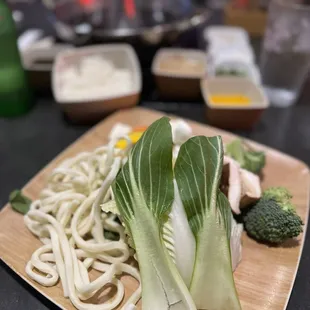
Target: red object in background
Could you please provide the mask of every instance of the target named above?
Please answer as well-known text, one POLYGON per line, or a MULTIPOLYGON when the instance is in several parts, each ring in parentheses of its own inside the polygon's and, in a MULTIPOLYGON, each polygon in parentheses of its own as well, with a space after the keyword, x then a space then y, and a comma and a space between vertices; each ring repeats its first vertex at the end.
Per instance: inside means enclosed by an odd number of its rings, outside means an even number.
POLYGON ((79 0, 80 4, 84 7, 92 7, 94 3, 94 0, 79 0))
POLYGON ((136 0, 124 0, 124 9, 127 17, 131 19, 135 18, 136 14, 135 2, 134 1, 136 0))
POLYGON ((233 4, 233 6, 240 9, 244 9, 248 7, 249 3, 249 0, 235 0, 233 4))

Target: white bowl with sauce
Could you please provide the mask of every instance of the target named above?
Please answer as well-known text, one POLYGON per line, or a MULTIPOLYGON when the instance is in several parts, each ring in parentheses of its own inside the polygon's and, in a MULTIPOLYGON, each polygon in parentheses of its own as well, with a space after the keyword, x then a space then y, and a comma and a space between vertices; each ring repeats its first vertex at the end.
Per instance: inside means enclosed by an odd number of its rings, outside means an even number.
POLYGON ((167 98, 174 99, 182 98, 183 99, 197 99, 201 95, 200 88, 200 80, 206 75, 206 54, 202 51, 193 49, 173 48, 162 48, 157 53, 154 58, 152 66, 152 72, 155 77, 157 87, 161 95, 167 98))
POLYGON ((201 88, 206 107, 206 115, 208 123, 217 127, 228 129, 248 129, 254 126, 259 119, 264 110, 269 107, 269 102, 261 86, 258 86, 252 81, 246 78, 222 77, 217 77, 201 80, 201 88))

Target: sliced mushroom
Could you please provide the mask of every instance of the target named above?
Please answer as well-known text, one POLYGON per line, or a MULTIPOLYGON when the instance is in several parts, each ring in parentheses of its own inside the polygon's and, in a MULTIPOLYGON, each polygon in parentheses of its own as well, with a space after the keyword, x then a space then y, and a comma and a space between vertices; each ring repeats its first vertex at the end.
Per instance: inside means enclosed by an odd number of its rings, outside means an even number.
POLYGON ((240 173, 240 167, 238 163, 233 159, 224 155, 224 164, 222 176, 222 190, 226 195, 229 201, 231 208, 235 214, 240 214, 240 205, 242 190, 241 178, 240 173))
POLYGON ((233 159, 227 156, 224 156, 224 163, 221 182, 221 190, 227 197, 231 206, 232 211, 236 214, 240 214, 240 209, 249 205, 255 202, 260 198, 262 193, 261 190, 260 181, 259 177, 255 174, 251 172, 241 168, 239 164, 233 159))
POLYGON ((255 202, 260 198, 262 194, 259 176, 249 171, 244 169, 240 169, 240 173, 242 185, 242 197, 240 203, 240 208, 242 208, 254 203, 255 202))

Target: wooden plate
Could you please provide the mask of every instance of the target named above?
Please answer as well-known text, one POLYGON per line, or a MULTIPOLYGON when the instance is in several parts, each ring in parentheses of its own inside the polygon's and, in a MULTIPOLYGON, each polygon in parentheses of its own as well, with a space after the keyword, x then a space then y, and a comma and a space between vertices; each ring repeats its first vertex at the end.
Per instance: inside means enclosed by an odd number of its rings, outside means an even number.
MULTIPOLYGON (((243 259, 234 275, 243 310, 280 310, 285 309, 292 289, 298 267, 304 241, 304 233, 296 239, 291 240, 278 247, 269 247, 256 242, 244 235, 243 240, 243 259)), ((7 206, 0 212, 0 258, 21 277, 54 303, 65 309, 74 309, 69 300, 64 298, 60 284, 54 287, 43 287, 29 279, 25 272, 25 265, 30 258, 34 250, 40 246, 40 241, 30 233, 24 224, 23 217, 7 206)), ((40 190, 45 186, 47 177, 50 173, 61 161, 82 151, 87 151, 106 143, 109 132, 116 122, 122 122, 134 126, 149 124, 161 116, 161 113, 139 108, 118 112, 99 124, 70 146, 30 181, 24 188, 24 193, 34 199, 38 197, 40 190)), ((306 231, 308 217, 309 189, 309 170, 305 164, 280 152, 258 144, 252 143, 256 148, 266 151, 267 155, 267 163, 264 170, 263 183, 263 188, 271 186, 285 186, 292 192, 298 213, 305 223, 304 231, 306 231)), ((189 122, 195 134, 201 134, 209 136, 221 134, 226 143, 235 137, 232 134, 194 122, 189 122)), ((124 276, 123 279, 128 295, 137 285, 134 279, 124 276)))

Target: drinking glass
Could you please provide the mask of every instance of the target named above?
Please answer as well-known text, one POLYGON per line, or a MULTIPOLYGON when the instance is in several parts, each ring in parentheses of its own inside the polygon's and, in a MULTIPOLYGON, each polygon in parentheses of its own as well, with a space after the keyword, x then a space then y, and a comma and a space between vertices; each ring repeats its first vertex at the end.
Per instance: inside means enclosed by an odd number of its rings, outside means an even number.
POLYGON ((267 95, 274 106, 285 107, 292 105, 296 101, 305 80, 310 67, 310 6, 300 4, 298 1, 286 0, 273 0, 270 4, 268 14, 268 22, 263 45, 260 65, 263 84, 267 95))

